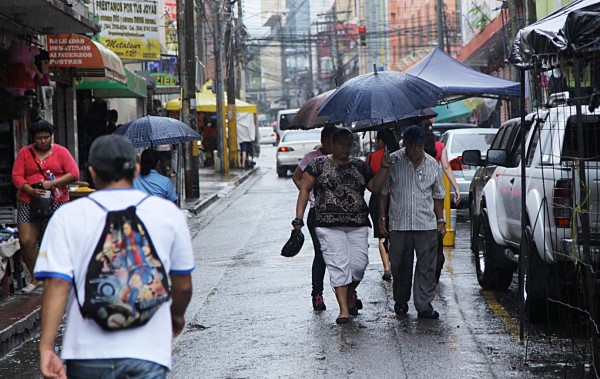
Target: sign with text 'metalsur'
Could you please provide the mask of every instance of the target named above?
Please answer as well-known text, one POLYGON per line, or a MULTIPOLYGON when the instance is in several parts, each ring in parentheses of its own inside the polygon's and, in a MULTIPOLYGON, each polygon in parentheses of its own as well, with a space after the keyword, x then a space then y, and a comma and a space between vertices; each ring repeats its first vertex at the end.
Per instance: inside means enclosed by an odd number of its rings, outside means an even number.
POLYGON ((129 1, 111 0, 96 0, 95 11, 99 17, 102 30, 100 34, 100 39, 107 48, 116 53, 119 58, 129 60, 155 60, 160 59, 159 22, 158 6, 156 1, 134 0, 129 1))

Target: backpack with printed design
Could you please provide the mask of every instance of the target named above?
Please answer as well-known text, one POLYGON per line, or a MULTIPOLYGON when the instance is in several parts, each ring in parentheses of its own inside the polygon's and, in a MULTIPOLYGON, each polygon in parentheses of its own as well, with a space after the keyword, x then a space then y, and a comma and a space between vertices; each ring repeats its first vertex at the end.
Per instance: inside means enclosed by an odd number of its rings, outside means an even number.
POLYGON ((85 299, 83 305, 79 304, 81 312, 84 318, 92 319, 105 330, 110 331, 136 327, 146 324, 164 302, 168 302, 170 298, 170 290, 166 270, 158 255, 146 228, 135 212, 137 208, 148 196, 135 205, 122 210, 110 211, 96 200, 87 197, 107 212, 104 228, 88 264, 85 283, 85 299))

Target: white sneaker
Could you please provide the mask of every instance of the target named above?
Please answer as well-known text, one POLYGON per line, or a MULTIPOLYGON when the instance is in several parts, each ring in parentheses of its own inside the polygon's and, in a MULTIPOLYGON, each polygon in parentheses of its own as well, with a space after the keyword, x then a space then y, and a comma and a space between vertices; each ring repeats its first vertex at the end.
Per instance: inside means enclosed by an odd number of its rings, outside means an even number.
POLYGON ((35 291, 36 289, 40 288, 43 284, 43 282, 39 281, 35 284, 31 283, 24 287, 21 291, 22 293, 29 294, 35 291))

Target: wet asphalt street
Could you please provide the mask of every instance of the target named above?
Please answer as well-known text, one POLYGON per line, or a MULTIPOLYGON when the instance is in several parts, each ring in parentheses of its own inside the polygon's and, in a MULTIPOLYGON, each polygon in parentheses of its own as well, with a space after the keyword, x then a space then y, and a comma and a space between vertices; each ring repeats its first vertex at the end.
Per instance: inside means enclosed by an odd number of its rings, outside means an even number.
POLYGON ((384 377, 397 378, 473 378, 592 377, 584 363, 587 353, 570 341, 553 336, 538 334, 526 343, 519 343, 516 298, 516 280, 510 291, 497 294, 482 291, 477 282, 468 241, 468 218, 460 211, 454 248, 445 248, 446 264, 433 306, 440 312, 440 320, 419 320, 411 302, 407 317, 394 315, 391 284, 381 279, 382 269, 375 239, 370 239, 370 261, 365 278, 357 290, 365 308, 348 325, 336 326, 337 306, 327 276, 324 296, 328 310, 314 313, 310 303, 312 247, 307 231, 305 244, 299 255, 293 258, 284 258, 278 253, 290 234, 297 193, 291 179, 278 178, 275 171, 274 148, 263 146, 257 174, 200 217, 200 230, 194 242, 197 252, 194 299, 188 311, 189 328, 175 343, 173 378, 220 378, 307 377, 348 378, 384 377))
MULTIPOLYGON (((224 197, 194 220, 196 263, 193 300, 187 312, 187 329, 174 342, 173 370, 169 378, 519 378, 591 378, 588 344, 584 341, 569 339, 551 329, 531 328, 531 338, 526 342, 519 342, 515 279, 510 290, 499 294, 482 291, 477 282, 468 241, 469 224, 465 212, 458 213, 455 247, 445 247, 446 263, 433 305, 440 314, 440 320, 419 320, 411 301, 408 315, 399 318, 394 314, 391 283, 381 280, 382 269, 375 239, 370 237, 370 263, 358 293, 364 304, 364 309, 346 325, 336 325, 337 305, 326 274, 324 296, 328 310, 314 313, 310 304, 312 245, 306 229, 306 242, 300 254, 293 258, 284 258, 278 253, 290 234, 297 193, 291 178, 278 178, 275 169, 275 148, 263 145, 257 173, 235 190, 224 193, 224 197)), ((37 363, 36 340, 32 340, 0 361, 0 378, 36 378, 37 363)))

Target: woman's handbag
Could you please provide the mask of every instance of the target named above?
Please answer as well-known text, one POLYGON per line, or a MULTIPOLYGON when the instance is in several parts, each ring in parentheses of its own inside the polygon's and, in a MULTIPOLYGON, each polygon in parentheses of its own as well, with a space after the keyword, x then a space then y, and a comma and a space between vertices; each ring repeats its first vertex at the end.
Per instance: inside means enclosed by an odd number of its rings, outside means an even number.
MULTIPOLYGON (((51 217, 53 213, 54 207, 54 199, 50 191, 46 191, 50 195, 47 197, 36 197, 30 196, 30 216, 32 220, 46 219, 51 217)), ((46 176, 44 172, 37 161, 36 156, 30 146, 29 149, 39 170, 46 179, 46 176)), ((37 183, 31 186, 37 189, 43 189, 42 183, 37 183)))
POLYGON ((53 212, 54 199, 51 194, 47 197, 31 197, 30 204, 30 216, 33 220, 46 219, 52 216, 53 212))

